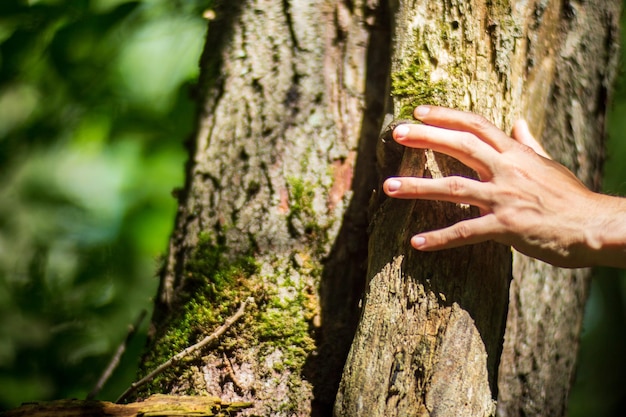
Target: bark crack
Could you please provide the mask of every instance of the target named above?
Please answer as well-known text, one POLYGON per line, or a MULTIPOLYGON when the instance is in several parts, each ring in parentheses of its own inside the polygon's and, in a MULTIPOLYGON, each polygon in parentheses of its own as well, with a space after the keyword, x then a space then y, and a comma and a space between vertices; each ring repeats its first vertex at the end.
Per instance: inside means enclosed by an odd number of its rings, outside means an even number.
POLYGON ((283 0, 282 3, 283 8, 283 12, 285 16, 285 19, 290 36, 292 42, 292 46, 294 50, 299 51, 303 51, 299 44, 294 27, 293 20, 291 12, 291 5, 289 0, 283 0))

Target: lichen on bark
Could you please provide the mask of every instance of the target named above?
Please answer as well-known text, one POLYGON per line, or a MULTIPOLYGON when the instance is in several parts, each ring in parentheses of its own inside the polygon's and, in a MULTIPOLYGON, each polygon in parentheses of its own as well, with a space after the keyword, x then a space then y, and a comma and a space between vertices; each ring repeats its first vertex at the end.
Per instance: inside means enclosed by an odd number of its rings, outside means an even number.
MULTIPOLYGON (((223 323, 225 319, 235 311, 240 303, 252 297, 259 299, 263 293, 260 289, 251 285, 253 276, 259 271, 255 258, 250 254, 241 256, 233 260, 226 259, 224 255, 226 251, 223 240, 208 233, 201 233, 198 238, 198 242, 185 267, 184 273, 187 277, 186 294, 179 294, 174 312, 162 326, 164 332, 159 332, 158 337, 153 338, 141 363, 140 377, 145 375, 178 353, 197 342, 223 323)), ((182 370, 177 366, 166 371, 166 374, 157 376, 151 383, 140 391, 141 397, 171 390, 172 377, 182 370)), ((191 388, 187 393, 194 393, 191 388)))
POLYGON ((442 80, 433 81, 431 77, 431 68, 425 57, 421 57, 418 53, 413 60, 404 69, 392 74, 392 84, 391 95, 397 100, 399 108, 398 118, 403 119, 408 119, 412 117, 413 111, 420 104, 445 105, 448 100, 446 96, 451 88, 453 88, 450 84, 442 80))
MULTIPOLYGON (((254 297, 245 315, 219 341, 183 367, 181 375, 167 374, 155 383, 155 389, 166 392, 210 393, 226 400, 249 401, 255 405, 244 413, 251 415, 309 415, 313 406, 313 381, 323 382, 318 349, 325 358, 344 355, 342 348, 336 356, 327 346, 319 348, 323 323, 319 291, 321 279, 330 280, 334 274, 324 267, 350 199, 359 128, 365 84, 363 66, 355 65, 365 57, 365 49, 350 50, 350 59, 335 57, 351 71, 341 71, 340 88, 334 88, 326 51, 335 46, 324 26, 337 24, 326 1, 272 1, 242 0, 230 5, 217 3, 202 61, 200 112, 185 188, 181 194, 176 229, 171 239, 169 255, 163 271, 160 303, 155 314, 155 331, 151 338, 154 355, 143 360, 145 370, 178 349, 195 341, 198 332, 210 332, 211 323, 225 317, 224 311, 244 297, 254 297), (244 260, 254 266, 242 278, 232 279, 228 272, 244 260), (346 124, 347 113, 354 114, 346 124), (352 83, 349 93, 343 88, 352 83)), ((344 39, 365 46, 368 33, 362 26, 364 4, 359 4, 342 28, 352 33, 344 39)), ((316 401, 332 401, 319 394, 316 401)), ((360 258, 346 262, 363 263, 360 258)))
MULTIPOLYGON (((163 346, 155 351, 153 364, 196 338, 225 316, 238 298, 254 296, 248 315, 200 357, 182 365, 180 374, 163 377, 157 388, 171 392, 211 393, 227 400, 255 402, 248 415, 329 415, 343 363, 359 314, 359 298, 365 284, 365 266, 369 263, 370 298, 363 304, 367 310, 386 297, 379 314, 364 310, 363 317, 394 317, 377 323, 381 343, 362 343, 364 354, 351 360, 376 370, 346 392, 376 400, 382 415, 438 414, 467 415, 468 408, 492 415, 502 326, 510 251, 492 244, 429 255, 411 251, 407 239, 416 231, 440 227, 478 213, 474 210, 438 203, 389 202, 377 186, 374 154, 387 97, 392 94, 394 116, 408 116, 416 104, 440 104, 480 113, 506 131, 517 117, 526 116, 553 151, 563 148, 567 163, 592 184, 597 177, 598 150, 584 138, 596 138, 601 129, 604 105, 614 63, 603 55, 592 63, 580 64, 583 51, 597 51, 613 43, 615 14, 607 2, 565 2, 580 14, 569 14, 560 1, 523 2, 475 0, 400 1, 402 11, 388 9, 387 1, 241 0, 216 5, 217 20, 209 34, 203 60, 199 123, 162 282, 152 341, 163 346), (374 188, 377 197, 368 258, 366 206, 374 188), (576 31, 587 19, 606 31, 576 31), (479 382, 466 386, 468 368, 479 382), (390 40, 391 27, 405 33, 390 40), (467 405, 461 399, 480 391, 467 405), (381 376, 383 385, 367 384, 381 376), (416 408, 405 399, 418 397, 416 408)), ((501 410, 522 410, 532 416, 542 407, 558 415, 567 383, 573 368, 575 338, 585 291, 585 272, 558 274, 516 255, 518 277, 513 286, 510 342, 503 357, 507 365, 501 373, 513 389, 501 389, 501 410), (562 336, 558 344, 538 338, 540 324, 532 321, 535 312, 562 336), (538 293, 561 300, 566 308, 561 318, 550 313, 550 299, 537 306, 538 293), (522 392, 524 381, 555 381, 548 399, 539 388, 522 392), (518 402, 526 397, 533 407, 518 402)), ((451 159, 416 151, 394 154, 400 170, 385 166, 384 175, 476 175, 451 159)))

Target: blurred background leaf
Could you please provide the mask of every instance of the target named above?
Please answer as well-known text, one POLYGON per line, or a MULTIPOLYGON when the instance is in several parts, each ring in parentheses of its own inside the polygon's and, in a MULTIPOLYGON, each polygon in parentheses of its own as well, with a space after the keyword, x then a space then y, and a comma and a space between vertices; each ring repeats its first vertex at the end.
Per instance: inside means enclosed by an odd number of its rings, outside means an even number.
MULTIPOLYGON (((197 65, 207 25, 201 14, 211 7, 211 0, 30 0, 1 0, 0 5, 0 410, 14 407, 23 402, 61 398, 85 398, 142 308, 149 309, 158 283, 155 275, 173 225, 176 205, 170 191, 183 183, 183 167, 186 156, 183 143, 193 128, 195 108, 189 96, 198 72, 197 65)), ((572 394, 570 416, 626 416, 626 385, 621 378, 626 368, 626 279, 622 270, 599 269, 594 279, 585 319, 577 382, 572 394)), ((626 87, 622 78, 615 98, 610 119, 605 191, 626 195, 626 87)), ((118 369, 98 398, 113 400, 133 381, 146 330, 145 322, 139 336, 134 338, 118 369)))
MULTIPOLYGON (((0 4, 0 234, 0 409, 11 408, 25 401, 59 398, 85 398, 140 311, 149 308, 158 283, 155 275, 173 225, 176 203, 170 192, 182 183, 186 154, 182 144, 193 128, 195 107, 189 96, 198 72, 198 62, 207 24, 201 17, 211 1, 173 0, 55 0, 26 1, 4 0, 0 4)), ((137 360, 146 336, 135 338, 120 367, 100 397, 113 400, 134 379, 137 360)))

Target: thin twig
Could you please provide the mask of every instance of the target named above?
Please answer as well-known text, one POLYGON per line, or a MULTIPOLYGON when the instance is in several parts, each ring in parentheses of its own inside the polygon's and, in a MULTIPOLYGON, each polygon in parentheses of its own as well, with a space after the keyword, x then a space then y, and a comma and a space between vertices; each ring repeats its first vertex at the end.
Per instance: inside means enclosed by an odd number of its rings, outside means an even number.
POLYGON ((89 400, 94 399, 99 394, 103 387, 110 378, 116 368, 118 367, 120 360, 133 336, 134 336, 147 314, 147 310, 143 309, 133 324, 129 326, 129 328, 126 337, 118 347, 114 355, 105 369, 94 387, 85 399, 89 400))
POLYGON ((132 383, 130 387, 118 398, 116 402, 119 403, 136 390, 149 382, 159 374, 184 358, 191 355, 205 346, 219 338, 230 327, 239 319, 244 315, 246 305, 248 301, 243 301, 235 314, 230 317, 219 327, 211 334, 195 344, 186 348, 172 357, 168 360, 160 365, 139 381, 132 383))
POLYGON ((236 376, 233 368, 232 363, 225 353, 223 353, 223 361, 224 361, 228 377, 230 378, 235 388, 238 392, 239 393, 241 393, 245 391, 239 382, 236 376))

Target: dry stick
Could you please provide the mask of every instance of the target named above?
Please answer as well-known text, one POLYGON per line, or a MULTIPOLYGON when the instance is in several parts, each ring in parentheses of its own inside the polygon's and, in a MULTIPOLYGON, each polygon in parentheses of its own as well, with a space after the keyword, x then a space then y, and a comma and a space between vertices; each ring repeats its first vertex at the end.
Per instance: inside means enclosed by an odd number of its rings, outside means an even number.
POLYGON ((113 372, 118 366, 122 356, 126 349, 130 341, 137 331, 147 314, 147 310, 143 309, 140 314, 133 324, 129 326, 127 335, 124 341, 120 344, 115 353, 91 392, 87 395, 86 399, 90 400, 99 394, 105 384, 110 378, 113 372))
POLYGON ((235 374, 232 364, 230 360, 226 355, 227 354, 223 353, 223 361, 224 361, 228 376, 229 376, 235 388, 241 392, 245 391, 244 390, 243 388, 236 377, 235 374))
POLYGON ((132 383, 131 386, 115 401, 118 403, 125 399, 129 395, 150 381, 156 376, 171 366, 217 339, 231 326, 244 315, 244 313, 247 301, 244 301, 234 315, 230 317, 210 335, 199 342, 186 348, 172 357, 167 361, 160 365, 139 381, 132 383))

